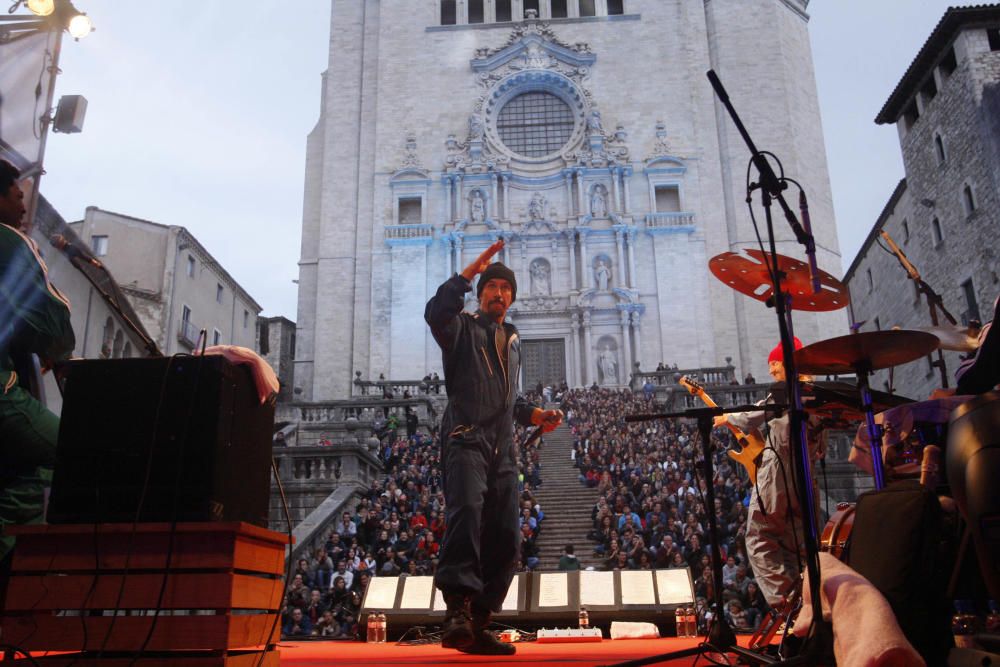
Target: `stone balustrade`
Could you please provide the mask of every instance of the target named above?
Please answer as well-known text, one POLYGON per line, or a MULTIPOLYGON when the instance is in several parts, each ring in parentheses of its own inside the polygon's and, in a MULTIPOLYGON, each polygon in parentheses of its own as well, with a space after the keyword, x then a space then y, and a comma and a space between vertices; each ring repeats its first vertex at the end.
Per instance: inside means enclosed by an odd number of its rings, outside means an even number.
POLYGON ((695 214, 692 212, 656 212, 646 214, 645 220, 646 228, 649 229, 694 227, 695 223, 695 214))
POLYGON ((422 395, 442 395, 446 393, 444 380, 428 380, 386 381, 382 380, 376 381, 363 380, 356 378, 353 383, 355 396, 363 396, 380 397, 384 396, 387 390, 396 398, 401 398, 407 391, 411 397, 422 395))
POLYGON ((637 391, 645 384, 648 378, 655 385, 675 386, 681 376, 687 376, 704 385, 729 384, 736 380, 735 369, 732 365, 689 369, 669 369, 654 371, 636 372, 633 376, 633 386, 637 391))

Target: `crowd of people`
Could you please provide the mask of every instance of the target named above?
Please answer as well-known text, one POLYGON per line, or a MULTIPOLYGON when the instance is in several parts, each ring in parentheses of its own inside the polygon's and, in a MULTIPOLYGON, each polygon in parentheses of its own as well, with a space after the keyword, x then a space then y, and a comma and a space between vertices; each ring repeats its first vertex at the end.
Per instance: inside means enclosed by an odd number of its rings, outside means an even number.
MULTIPOLYGON (((696 471, 702 454, 695 422, 685 421, 622 422, 621 415, 655 411, 651 398, 645 392, 589 388, 569 391, 563 405, 573 437, 572 457, 582 484, 598 489, 599 497, 592 510, 593 527, 588 536, 607 569, 691 568, 701 623, 705 623, 715 584, 711 569, 705 496, 706 482, 696 471)), ((724 453, 730 439, 727 430, 713 430, 715 513, 724 565, 722 583, 725 611, 734 629, 754 630, 768 609, 749 568, 744 542, 749 481, 724 453)))
MULTIPOLYGON (((433 575, 437 568, 440 546, 445 530, 445 502, 442 483, 438 434, 419 433, 415 428, 405 436, 395 428, 379 429, 381 436, 380 456, 384 471, 352 510, 343 512, 329 532, 323 545, 298 560, 285 596, 283 613, 283 635, 349 639, 358 637, 360 609, 368 583, 373 576, 433 575)), ((517 456, 520 475, 522 548, 521 569, 532 569, 538 565, 537 539, 545 515, 533 492, 542 482, 539 456, 540 440, 527 447, 518 447, 517 456)), ((526 438, 525 429, 518 428, 514 442, 523 443, 526 438)))

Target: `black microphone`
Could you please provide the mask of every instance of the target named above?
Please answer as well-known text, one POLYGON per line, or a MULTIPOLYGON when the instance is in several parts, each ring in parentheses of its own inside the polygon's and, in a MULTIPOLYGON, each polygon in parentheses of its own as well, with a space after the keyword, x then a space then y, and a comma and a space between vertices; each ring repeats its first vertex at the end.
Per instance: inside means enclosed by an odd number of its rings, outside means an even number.
POLYGON ((810 279, 813 287, 813 294, 820 294, 820 277, 816 259, 815 242, 812 234, 807 199, 804 190, 800 190, 799 195, 799 205, 802 218, 802 225, 808 238, 806 246, 806 253, 808 258, 810 279))
POLYGON ((49 237, 50 243, 72 260, 77 259, 83 262, 88 263, 97 268, 101 269, 105 268, 101 262, 60 234, 55 234, 49 237))

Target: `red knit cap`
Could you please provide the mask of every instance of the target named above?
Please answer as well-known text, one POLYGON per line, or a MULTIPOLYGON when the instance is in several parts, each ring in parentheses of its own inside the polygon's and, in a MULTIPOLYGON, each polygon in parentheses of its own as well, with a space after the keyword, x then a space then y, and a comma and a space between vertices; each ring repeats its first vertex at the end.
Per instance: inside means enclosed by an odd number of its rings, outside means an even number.
MULTIPOLYGON (((783 362, 783 348, 780 342, 770 353, 768 359, 768 363, 777 361, 779 362, 783 362)), ((797 337, 794 337, 794 349, 799 350, 803 348, 803 345, 797 337)))

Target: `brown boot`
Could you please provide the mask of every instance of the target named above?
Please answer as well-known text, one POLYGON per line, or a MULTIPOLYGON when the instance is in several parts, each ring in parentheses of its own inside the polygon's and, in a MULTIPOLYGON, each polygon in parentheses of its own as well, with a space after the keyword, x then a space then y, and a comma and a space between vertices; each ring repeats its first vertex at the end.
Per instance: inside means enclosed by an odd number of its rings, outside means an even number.
POLYGON ((442 638, 441 643, 443 648, 452 648, 460 650, 465 650, 472 646, 475 639, 469 606, 469 598, 465 596, 447 593, 444 597, 447 606, 447 610, 442 629, 442 638))
POLYGON ((515 645, 499 641, 494 634, 488 628, 490 623, 491 613, 473 609, 472 614, 472 625, 474 641, 468 648, 458 649, 468 654, 501 656, 506 655, 513 655, 516 651, 515 645))

